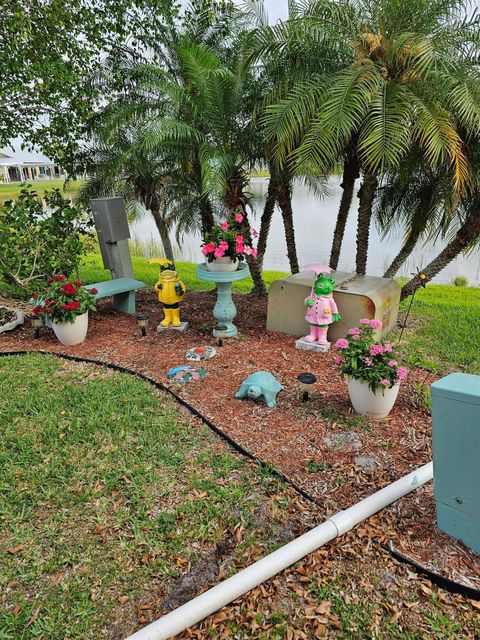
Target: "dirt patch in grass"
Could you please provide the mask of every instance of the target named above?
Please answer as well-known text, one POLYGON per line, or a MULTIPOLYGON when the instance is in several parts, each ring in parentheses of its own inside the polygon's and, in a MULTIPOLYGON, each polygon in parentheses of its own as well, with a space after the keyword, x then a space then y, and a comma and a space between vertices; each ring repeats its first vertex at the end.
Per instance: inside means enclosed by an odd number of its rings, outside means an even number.
MULTIPOLYGON (((322 509, 305 504, 287 522, 298 521, 302 530, 314 513, 317 520, 348 506, 429 460, 431 456, 431 424, 429 414, 413 401, 415 388, 435 378, 416 369, 402 388, 397 405, 387 420, 372 423, 356 415, 350 408, 346 389, 333 366, 333 352, 322 355, 295 350, 292 337, 264 332, 266 312, 265 302, 236 295, 240 338, 226 342, 215 358, 203 364, 208 373, 204 381, 171 387, 213 422, 255 455, 288 476, 316 498, 322 509), (257 369, 270 370, 286 386, 273 410, 258 402, 235 400, 233 395, 244 378, 257 369), (296 378, 301 371, 312 371, 318 377, 309 403, 302 404, 296 378), (347 442, 354 436, 360 447, 338 447, 339 436, 347 442), (359 464, 358 458, 374 460, 374 465, 359 464)), ((439 620, 422 622, 425 610, 434 615, 450 610, 440 597, 441 592, 389 560, 378 544, 392 540, 395 547, 410 554, 426 563, 425 554, 429 550, 439 572, 454 578, 459 575, 475 584, 478 577, 470 566, 478 566, 478 557, 436 529, 432 499, 423 500, 423 493, 418 492, 410 499, 411 509, 406 513, 396 505, 347 536, 352 551, 343 556, 344 546, 340 541, 330 548, 338 562, 328 562, 328 574, 320 574, 337 585, 330 594, 330 603, 353 591, 360 598, 374 599, 374 604, 361 614, 370 620, 367 626, 374 634, 377 622, 384 633, 385 596, 368 587, 387 566, 394 575, 394 583, 404 580, 405 594, 414 584, 418 605, 402 607, 403 630, 416 631, 415 623, 426 637, 451 637, 450 627, 439 620), (361 558, 366 552, 372 566, 362 574, 362 562, 350 562, 348 558, 361 558), (426 609, 423 594, 432 605, 426 609), (436 636, 427 629, 439 628, 436 636), (419 584, 432 592, 425 594, 419 584)), ((139 297, 139 309, 151 315, 148 336, 142 339, 133 318, 113 311, 108 301, 103 301, 92 320, 87 342, 67 351, 71 354, 121 364, 167 384, 166 372, 171 367, 185 363, 184 353, 188 347, 211 344, 212 309, 216 298, 210 293, 189 292, 182 315, 191 324, 187 333, 168 332, 158 335, 154 329, 160 318, 160 309, 149 291, 139 297)), ((287 621, 272 626, 269 615, 261 620, 243 618, 239 627, 245 632, 247 621, 251 625, 250 634, 238 637, 287 637, 285 629, 291 625, 311 637, 316 632, 308 616, 300 618, 289 614, 294 596, 282 583, 278 598, 286 604, 280 608, 287 621)), ((39 341, 32 340, 31 330, 24 328, 0 342, 0 349, 40 349, 60 351, 64 348, 46 331, 39 341)), ((268 612, 280 586, 273 581, 271 585, 241 600, 251 604, 260 598, 268 612)), ((340 616, 340 603, 337 608, 333 618, 325 623, 327 632, 342 637, 371 637, 342 626, 331 621, 340 616)), ((242 604, 229 609, 231 617, 218 622, 221 633, 233 633, 242 604)), ((458 606, 463 613, 474 614, 473 606, 460 599, 442 594, 452 607, 458 606)), ((235 568, 266 553, 266 545, 258 553, 250 552, 235 564, 235 568)), ((302 606, 313 606, 306 596, 304 579, 301 598, 302 606)), ((199 629, 216 629, 213 616, 199 629)), ((163 510, 161 500, 151 507, 157 512, 163 510)), ((470 620, 465 637, 474 637, 470 620)), ((382 637, 411 637, 396 635, 398 630, 382 637)), ((290 579, 297 585, 297 576, 292 570, 290 579)), ((360 606, 354 599, 351 603, 354 610, 360 606)), ((390 617, 395 628, 396 611, 390 617)), ((212 637, 221 637, 215 630, 212 637)))

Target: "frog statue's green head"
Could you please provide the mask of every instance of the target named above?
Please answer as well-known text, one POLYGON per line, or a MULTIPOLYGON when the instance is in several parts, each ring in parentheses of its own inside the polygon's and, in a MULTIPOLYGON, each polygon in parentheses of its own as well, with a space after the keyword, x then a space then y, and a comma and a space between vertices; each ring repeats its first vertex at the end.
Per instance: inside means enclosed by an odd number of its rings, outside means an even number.
POLYGON ((313 290, 317 296, 328 296, 333 292, 336 282, 334 277, 326 273, 319 273, 317 276, 313 286, 313 290))

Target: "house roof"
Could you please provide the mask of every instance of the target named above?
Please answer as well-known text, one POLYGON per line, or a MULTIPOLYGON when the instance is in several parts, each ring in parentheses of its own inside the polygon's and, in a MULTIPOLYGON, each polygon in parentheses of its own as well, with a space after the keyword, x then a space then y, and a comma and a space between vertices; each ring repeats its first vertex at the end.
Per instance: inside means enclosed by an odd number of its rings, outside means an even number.
POLYGON ((53 166, 53 162, 43 154, 39 152, 23 150, 16 148, 14 149, 0 149, 0 165, 7 165, 36 166, 40 165, 53 166))

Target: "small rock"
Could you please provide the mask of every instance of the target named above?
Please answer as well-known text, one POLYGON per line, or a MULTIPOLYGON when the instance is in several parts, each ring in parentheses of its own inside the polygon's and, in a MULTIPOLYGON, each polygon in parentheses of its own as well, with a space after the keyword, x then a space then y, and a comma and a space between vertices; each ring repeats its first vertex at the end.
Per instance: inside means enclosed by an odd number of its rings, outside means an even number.
POLYGON ((354 459, 355 464, 367 473, 372 473, 379 465, 378 461, 374 457, 360 456, 356 456, 354 459))
POLYGON ((349 431, 345 432, 333 433, 323 438, 323 441, 327 448, 335 450, 352 450, 359 451, 362 447, 362 441, 360 435, 354 431, 349 431))

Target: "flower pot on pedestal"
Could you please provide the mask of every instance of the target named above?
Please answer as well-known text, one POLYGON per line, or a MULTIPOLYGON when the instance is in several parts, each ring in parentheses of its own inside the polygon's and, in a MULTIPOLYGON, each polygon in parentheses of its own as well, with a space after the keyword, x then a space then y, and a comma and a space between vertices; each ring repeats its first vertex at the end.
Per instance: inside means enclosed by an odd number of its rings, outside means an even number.
POLYGON ((52 322, 52 328, 56 336, 61 343, 66 346, 73 346, 82 343, 85 339, 88 328, 88 311, 80 315, 76 316, 73 322, 52 322))
POLYGON ((390 388, 386 387, 380 388, 373 392, 367 382, 357 380, 348 376, 347 381, 348 390, 351 403, 356 412, 371 418, 380 419, 388 416, 394 405, 399 392, 400 384, 398 383, 390 388))
POLYGON ((207 267, 209 271, 216 272, 233 272, 238 269, 239 263, 237 259, 233 259, 230 257, 226 256, 224 257, 218 258, 211 261, 207 261, 207 267))

